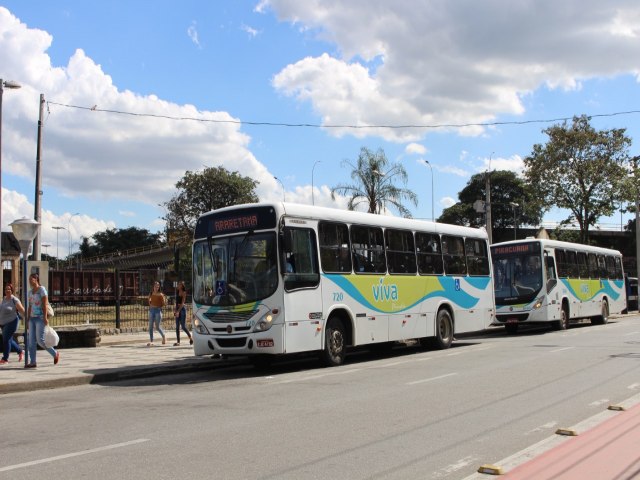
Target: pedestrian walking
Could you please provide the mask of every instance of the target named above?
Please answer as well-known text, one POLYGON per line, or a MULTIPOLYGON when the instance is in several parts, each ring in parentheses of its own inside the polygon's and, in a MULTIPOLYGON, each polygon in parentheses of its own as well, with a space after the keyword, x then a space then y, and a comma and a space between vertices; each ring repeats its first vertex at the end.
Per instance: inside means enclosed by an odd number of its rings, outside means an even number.
POLYGON ((28 321, 28 338, 27 347, 29 358, 29 362, 24 368, 37 368, 36 356, 38 344, 50 354, 54 360, 54 365, 58 364, 60 355, 53 347, 46 347, 44 337, 46 324, 48 326, 48 315, 47 311, 48 297, 46 288, 40 284, 38 274, 32 273, 29 277, 29 283, 31 287, 29 291, 27 315, 28 321))
POLYGON ((162 319, 162 309, 166 304, 166 298, 160 289, 160 284, 157 280, 154 284, 152 291, 149 296, 149 334, 150 340, 147 346, 153 346, 154 325, 162 337, 162 344, 166 344, 166 337, 161 325, 162 319))
POLYGON ((193 340, 191 334, 187 328, 186 323, 186 304, 187 294, 185 285, 183 281, 178 283, 178 287, 176 292, 175 307, 174 312, 176 332, 176 342, 174 346, 180 346, 180 329, 184 330, 189 339, 189 343, 193 345, 193 340))
POLYGON ((14 290, 12 284, 5 285, 4 294, 0 307, 0 325, 2 329, 3 351, 2 357, 0 360, 0 364, 8 364, 9 355, 12 350, 18 353, 18 361, 22 362, 24 353, 23 350, 15 340, 14 335, 18 328, 20 319, 19 314, 25 314, 24 307, 18 298, 14 296, 14 290))

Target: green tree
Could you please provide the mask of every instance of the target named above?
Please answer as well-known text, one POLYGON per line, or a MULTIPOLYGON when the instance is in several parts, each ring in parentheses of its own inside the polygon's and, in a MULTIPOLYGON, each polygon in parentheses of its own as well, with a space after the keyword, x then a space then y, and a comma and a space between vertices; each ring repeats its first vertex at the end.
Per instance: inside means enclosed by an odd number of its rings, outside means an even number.
POLYGON ((207 167, 201 172, 195 172, 187 171, 182 179, 176 183, 177 192, 169 201, 164 203, 168 214, 163 218, 167 223, 167 242, 171 244, 185 245, 191 242, 196 222, 200 215, 211 210, 238 204, 259 202, 255 190, 258 182, 248 177, 243 177, 237 172, 230 172, 222 167, 207 167))
POLYGON ((382 148, 374 153, 366 147, 362 147, 355 166, 349 159, 342 162, 352 168, 351 177, 354 183, 350 184, 340 184, 332 188, 331 194, 334 199, 336 194, 349 196, 348 209, 353 210, 360 204, 366 204, 369 213, 379 213, 388 206, 395 208, 403 217, 411 218, 411 213, 402 202, 407 200, 417 207, 417 194, 405 188, 401 188, 394 186, 397 180, 401 181, 403 185, 407 184, 408 176, 403 166, 398 163, 390 164, 382 148))
MULTIPOLYGON (((498 228, 512 228, 516 225, 539 225, 542 215, 542 210, 535 200, 527 184, 512 171, 501 170, 490 172, 492 226, 498 228)), ((478 227, 485 224, 484 214, 475 211, 474 204, 477 200, 485 201, 486 195, 486 173, 480 173, 472 176, 467 184, 458 194, 459 202, 443 210, 442 215, 438 218, 438 222, 467 226, 478 227)))
POLYGON ((136 227, 131 227, 123 229, 108 229, 94 234, 91 238, 91 242, 85 236, 80 246, 80 252, 83 257, 89 257, 133 249, 146 246, 157 245, 161 243, 161 234, 157 233, 151 233, 145 229, 140 229, 136 227))
POLYGON ((589 227, 594 225, 600 217, 612 215, 615 210, 615 203, 625 198, 624 181, 627 175, 626 166, 629 162, 628 151, 631 141, 625 134, 625 129, 596 130, 590 125, 588 116, 574 117, 570 125, 566 122, 549 127, 543 131, 548 137, 547 143, 534 145, 532 153, 524 159, 526 179, 535 190, 544 211, 554 207, 569 210, 569 216, 562 222, 567 223, 576 221, 580 229, 580 241, 586 244, 589 240, 589 227))

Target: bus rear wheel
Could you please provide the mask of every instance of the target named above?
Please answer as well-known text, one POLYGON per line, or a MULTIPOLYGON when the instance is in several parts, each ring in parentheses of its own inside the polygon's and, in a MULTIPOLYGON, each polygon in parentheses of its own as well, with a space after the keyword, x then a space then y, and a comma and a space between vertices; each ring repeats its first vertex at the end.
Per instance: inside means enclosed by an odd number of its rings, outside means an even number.
POLYGON ((609 310, 608 303, 606 299, 603 299, 601 306, 601 315, 596 317, 592 318, 591 323, 594 324, 601 325, 606 324, 608 323, 609 315, 609 310))
POLYGON ((454 335, 454 327, 453 318, 447 309, 440 309, 436 315, 435 330, 435 336, 430 338, 424 338, 420 339, 420 344, 424 347, 434 347, 438 349, 448 349, 452 343, 454 335))
POLYGON ((338 366, 344 363, 344 359, 346 354, 346 339, 344 326, 338 318, 332 317, 334 318, 330 318, 325 329, 325 345, 323 350, 321 353, 321 361, 326 366, 338 366))

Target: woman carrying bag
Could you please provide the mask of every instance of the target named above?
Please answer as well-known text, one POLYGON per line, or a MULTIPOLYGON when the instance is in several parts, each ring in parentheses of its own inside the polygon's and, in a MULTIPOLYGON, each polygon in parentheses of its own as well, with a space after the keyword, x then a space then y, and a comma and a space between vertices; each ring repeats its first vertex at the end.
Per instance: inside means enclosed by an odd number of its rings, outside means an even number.
POLYGON ((10 351, 13 350, 18 353, 18 361, 22 362, 24 353, 22 349, 13 337, 18 327, 20 318, 19 313, 25 314, 25 310, 19 299, 13 295, 14 291, 12 284, 5 285, 4 295, 0 307, 0 325, 2 329, 3 350, 2 359, 0 359, 0 364, 7 364, 10 351))
POLYGON ((37 368, 36 358, 37 346, 39 344, 54 358, 54 365, 58 364, 60 354, 52 347, 46 347, 45 342, 45 328, 48 324, 47 311, 48 298, 46 288, 39 283, 39 275, 34 273, 29 276, 29 281, 31 288, 29 292, 29 298, 27 315, 28 321, 28 345, 29 363, 24 368, 37 368))

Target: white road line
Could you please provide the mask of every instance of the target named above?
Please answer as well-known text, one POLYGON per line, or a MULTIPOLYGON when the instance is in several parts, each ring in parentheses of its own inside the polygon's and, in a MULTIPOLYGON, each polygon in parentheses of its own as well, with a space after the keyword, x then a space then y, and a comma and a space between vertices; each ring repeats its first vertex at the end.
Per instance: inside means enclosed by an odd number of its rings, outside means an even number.
MULTIPOLYGON (((272 385, 283 384, 305 381, 314 380, 330 376, 341 375, 353 373, 363 370, 360 368, 354 368, 352 369, 336 370, 328 373, 311 375, 290 379, 281 380, 270 384, 272 385)), ((277 377, 264 377, 270 379, 274 379, 277 377)))
POLYGON ((410 386, 425 383, 444 378, 457 375, 457 373, 453 372, 455 373, 451 373, 434 377, 429 378, 415 381, 406 383, 406 385, 410 386))
POLYGON ((627 387, 628 389, 633 390, 638 389, 639 386, 640 388, 640 383, 633 383, 627 387))
POLYGON ((576 347, 565 347, 561 348, 549 351, 549 353, 554 353, 567 350, 573 349, 576 347))
POLYGON ((557 426, 559 422, 555 421, 551 421, 547 423, 535 428, 528 431, 524 434, 525 436, 542 431, 547 431, 557 426))
POLYGON ((95 448, 53 457, 46 458, 0 468, 0 472, 4 472, 32 466, 40 464, 52 462, 74 457, 91 454, 132 445, 149 441, 149 439, 138 439, 132 441, 95 448))
POLYGON ((632 332, 622 335, 625 336, 629 336, 636 335, 640 332, 635 331, 637 332, 632 332))
POLYGON ((608 399, 600 399, 602 400, 597 400, 593 402, 590 403, 589 406, 596 407, 605 404, 607 404, 611 401, 608 399))

